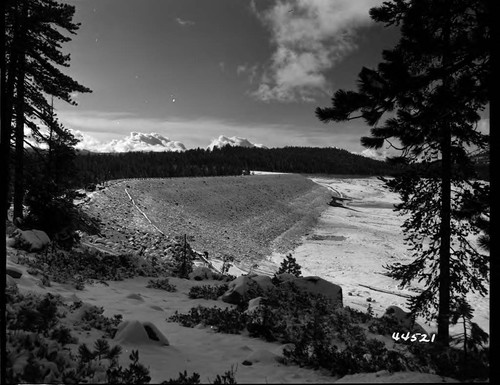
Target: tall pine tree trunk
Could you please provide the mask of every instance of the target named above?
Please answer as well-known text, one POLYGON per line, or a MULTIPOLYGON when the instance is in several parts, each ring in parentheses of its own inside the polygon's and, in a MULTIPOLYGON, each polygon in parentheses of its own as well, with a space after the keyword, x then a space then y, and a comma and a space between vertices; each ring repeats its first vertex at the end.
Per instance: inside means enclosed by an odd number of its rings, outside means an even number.
MULTIPOLYGON (((6 229, 9 175, 9 168, 10 130, 10 117, 5 116, 9 109, 8 96, 6 84, 6 41, 5 37, 6 31, 5 19, 7 6, 6 1, 0 1, 0 48, 1 52, 0 61, 0 103, 1 107, 0 122, 0 187, 1 191, 0 196, 0 208, 1 212, 0 217, 0 293, 6 292, 6 240, 5 235, 6 229)), ((4 348, 6 339, 6 304, 5 295, 3 294, 0 302, 0 379, 6 378, 7 353, 4 348)))
POLYGON ((14 218, 23 218, 24 184, 24 103, 25 89, 24 85, 25 79, 25 54, 24 39, 26 27, 25 26, 28 14, 27 5, 23 3, 22 8, 22 19, 18 42, 18 61, 16 90, 17 92, 15 105, 16 113, 15 144, 15 169, 14 192, 14 218))
MULTIPOLYGON (((450 273, 451 219, 451 175, 452 171, 451 148, 451 126, 447 121, 447 117, 449 109, 447 96, 449 93, 450 82, 449 75, 444 75, 442 87, 444 91, 442 95, 445 114, 441 121, 442 126, 441 149, 442 156, 441 171, 441 210, 439 263, 440 261, 439 291, 438 332, 438 341, 444 346, 449 346, 450 290, 451 290, 450 273)), ((447 54, 447 48, 450 42, 450 20, 446 20, 443 30, 443 44, 445 48, 442 60, 442 64, 443 68, 447 68, 450 61, 449 54, 447 54)))
MULTIPOLYGON (((13 35, 10 48, 8 64, 4 55, 3 57, 2 80, 2 111, 1 115, 2 121, 1 144, 2 148, 1 155, 2 153, 2 205, 3 203, 2 211, 7 219, 8 215, 10 196, 10 183, 11 179, 10 170, 10 157, 12 126, 12 118, 14 95, 14 91, 15 77, 19 54, 17 47, 19 42, 19 19, 17 18, 13 27, 13 35)), ((5 44, 5 33, 3 37, 5 44)), ((7 5, 4 2, 5 8, 7 5)))
POLYGON ((440 251, 439 300, 438 327, 438 341, 445 346, 449 346, 449 327, 450 305, 450 247, 451 229, 450 225, 451 217, 451 131, 449 125, 445 123, 441 148, 442 154, 441 177, 441 213, 440 236, 441 240, 440 251))
POLYGON ((22 52, 21 54, 18 71, 17 84, 16 118, 15 139, 15 170, 14 193, 14 218, 23 218, 24 185, 24 82, 25 78, 24 67, 24 55, 22 52))

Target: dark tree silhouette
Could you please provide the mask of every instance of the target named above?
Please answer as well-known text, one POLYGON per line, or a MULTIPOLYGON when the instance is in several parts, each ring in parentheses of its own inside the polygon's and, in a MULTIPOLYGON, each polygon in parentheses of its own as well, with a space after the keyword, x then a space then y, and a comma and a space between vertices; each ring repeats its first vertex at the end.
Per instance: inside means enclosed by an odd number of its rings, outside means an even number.
POLYGON ((154 152, 109 153, 103 154, 86 152, 78 154, 75 161, 77 171, 75 187, 81 187, 111 179, 146 177, 176 177, 240 175, 249 170, 273 171, 280 172, 312 174, 391 175, 400 169, 386 162, 368 158, 335 148, 286 147, 269 149, 257 148, 244 148, 227 146, 221 149, 210 150, 196 149, 186 151, 182 153, 172 152, 152 153, 154 152))
POLYGON ((438 309, 438 340, 446 347, 449 343, 450 308, 470 291, 487 292, 484 284, 488 279, 488 257, 479 253, 466 237, 477 230, 471 216, 463 215, 466 201, 478 201, 488 196, 488 188, 471 180, 476 177, 469 149, 486 148, 489 136, 477 131, 478 113, 488 102, 488 82, 490 74, 490 30, 485 2, 478 0, 393 0, 371 10, 370 15, 376 21, 401 28, 402 37, 394 49, 383 51, 383 61, 374 69, 363 68, 359 75, 358 92, 338 90, 332 99, 332 107, 316 108, 316 115, 323 122, 335 122, 361 118, 371 127, 371 136, 362 138, 361 143, 368 148, 379 148, 387 143, 402 154, 392 160, 409 166, 409 171, 392 180, 385 180, 388 187, 401 195, 403 202, 395 208, 410 217, 402 225, 407 242, 415 257, 414 262, 404 266, 397 264, 388 267, 391 276, 401 281, 403 286, 415 279, 424 280, 428 286, 422 294, 410 301, 411 310, 433 319, 430 309, 438 309))
POLYGON ((60 71, 58 67, 69 67, 70 55, 61 53, 61 44, 72 40, 61 33, 61 30, 74 35, 80 26, 72 21, 76 7, 50 0, 20 0, 7 8, 7 59, 10 65, 8 76, 14 84, 13 90, 13 114, 15 118, 15 156, 14 217, 22 217, 25 186, 24 164, 25 126, 29 127, 33 136, 38 141, 51 146, 49 142, 54 136, 45 134, 41 127, 46 126, 51 134, 55 132, 55 136, 63 137, 68 135, 60 124, 54 124, 53 111, 46 96, 50 95, 72 104, 76 104, 71 97, 71 92, 91 92, 88 88, 81 85, 60 71))
POLYGON ((0 24, 0 102, 1 106, 0 123, 0 202, 0 231, 1 235, 0 240, 0 291, 2 294, 0 301, 0 379, 6 378, 6 359, 7 353, 5 348, 6 344, 6 294, 6 239, 4 235, 6 233, 7 205, 8 199, 7 194, 9 182, 9 171, 8 167, 9 161, 10 139, 10 117, 6 117, 6 111, 10 110, 6 82, 5 38, 6 27, 5 22, 6 9, 8 0, 0 2, 1 19, 0 24))

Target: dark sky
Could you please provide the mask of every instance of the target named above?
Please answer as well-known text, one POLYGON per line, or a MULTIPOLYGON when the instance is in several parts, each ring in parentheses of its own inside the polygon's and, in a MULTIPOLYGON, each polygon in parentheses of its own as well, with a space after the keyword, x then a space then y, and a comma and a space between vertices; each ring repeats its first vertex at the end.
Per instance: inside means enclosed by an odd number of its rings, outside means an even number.
POLYGON ((82 23, 80 29, 72 41, 64 46, 64 50, 71 53, 71 66, 65 72, 94 91, 90 94, 76 95, 77 107, 57 103, 58 114, 65 126, 81 132, 82 145, 89 148, 98 147, 113 140, 115 144, 133 132, 156 133, 172 140, 182 142, 187 148, 204 147, 220 135, 241 137, 269 147, 298 146, 333 146, 361 152, 359 137, 368 133, 368 129, 361 121, 348 124, 322 124, 314 115, 315 108, 329 106, 332 93, 339 88, 354 89, 357 75, 363 66, 374 67, 381 59, 381 52, 394 46, 399 36, 399 30, 386 28, 371 21, 368 14, 370 8, 382 2, 371 0, 142 0, 66 0, 77 7, 74 21, 82 23))

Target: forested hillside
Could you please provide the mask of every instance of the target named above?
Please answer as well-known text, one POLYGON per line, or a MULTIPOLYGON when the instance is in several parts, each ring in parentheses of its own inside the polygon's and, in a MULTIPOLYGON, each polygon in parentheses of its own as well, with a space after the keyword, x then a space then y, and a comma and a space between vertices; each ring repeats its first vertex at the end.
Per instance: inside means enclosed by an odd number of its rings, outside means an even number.
POLYGON ((234 175, 240 175, 246 170, 257 170, 279 172, 333 174, 388 175, 395 173, 395 167, 385 162, 376 160, 353 154, 345 150, 332 148, 291 147, 269 149, 233 147, 227 146, 221 149, 208 150, 200 149, 195 149, 180 153, 174 152, 87 153, 78 154, 75 161, 77 171, 75 183, 79 185, 90 183, 95 183, 105 180, 126 178, 211 176, 234 175))

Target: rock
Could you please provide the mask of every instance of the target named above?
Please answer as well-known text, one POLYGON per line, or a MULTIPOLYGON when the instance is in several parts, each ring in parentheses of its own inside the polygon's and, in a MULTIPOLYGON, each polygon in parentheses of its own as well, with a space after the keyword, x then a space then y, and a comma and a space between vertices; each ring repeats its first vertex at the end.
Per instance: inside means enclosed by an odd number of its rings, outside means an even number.
POLYGON ((17 284, 14 278, 13 278, 9 275, 7 275, 6 278, 6 285, 9 286, 13 286, 17 287, 17 284))
POLYGON ((229 288, 221 297, 222 301, 232 304, 240 304, 246 301, 250 298, 255 298, 260 293, 265 291, 266 289, 274 287, 271 281, 271 278, 267 276, 262 276, 253 274, 239 276, 228 284, 229 288))
POLYGON ((46 233, 40 230, 25 230, 27 231, 17 230, 17 241, 22 248, 31 251, 38 251, 42 250, 50 244, 50 240, 46 233))
POLYGON ((314 294, 319 294, 323 295, 329 299, 334 305, 342 307, 343 305, 343 299, 342 290, 341 286, 335 284, 316 276, 310 276, 306 277, 296 277, 287 281, 281 283, 280 286, 285 285, 292 283, 300 290, 314 294))
POLYGON ((395 318, 402 327, 411 331, 417 333, 427 334, 427 332, 421 325, 416 322, 413 322, 412 317, 410 312, 406 312, 397 306, 393 305, 387 308, 383 316, 385 317, 389 316, 395 318))
POLYGON ((259 349, 257 350, 252 352, 248 355, 244 361, 248 364, 263 363, 271 364, 276 363, 276 362, 279 357, 279 356, 265 349, 259 349))
POLYGON ((21 271, 18 269, 17 268, 8 266, 6 269, 6 274, 13 278, 18 279, 22 276, 22 271, 21 271))
POLYGON ((265 297, 257 297, 252 299, 248 302, 248 307, 245 313, 250 314, 254 312, 260 307, 264 304, 265 297))
POLYGON ((296 346, 292 343, 288 343, 279 346, 273 350, 273 353, 277 355, 279 357, 284 357, 285 355, 285 351, 293 351, 293 350, 295 347, 296 346))
POLYGON ((159 345, 168 346, 169 342, 163 334, 153 323, 145 321, 144 323, 136 320, 122 322, 118 327, 114 340, 120 343, 136 346, 139 345, 159 345))
POLYGON ((6 240, 6 246, 9 247, 15 247, 17 242, 17 240, 16 239, 11 237, 7 237, 6 240))
POLYGON ((247 276, 250 278, 255 282, 256 282, 259 287, 264 290, 274 288, 274 284, 272 283, 272 279, 268 276, 264 275, 250 274, 247 276))

